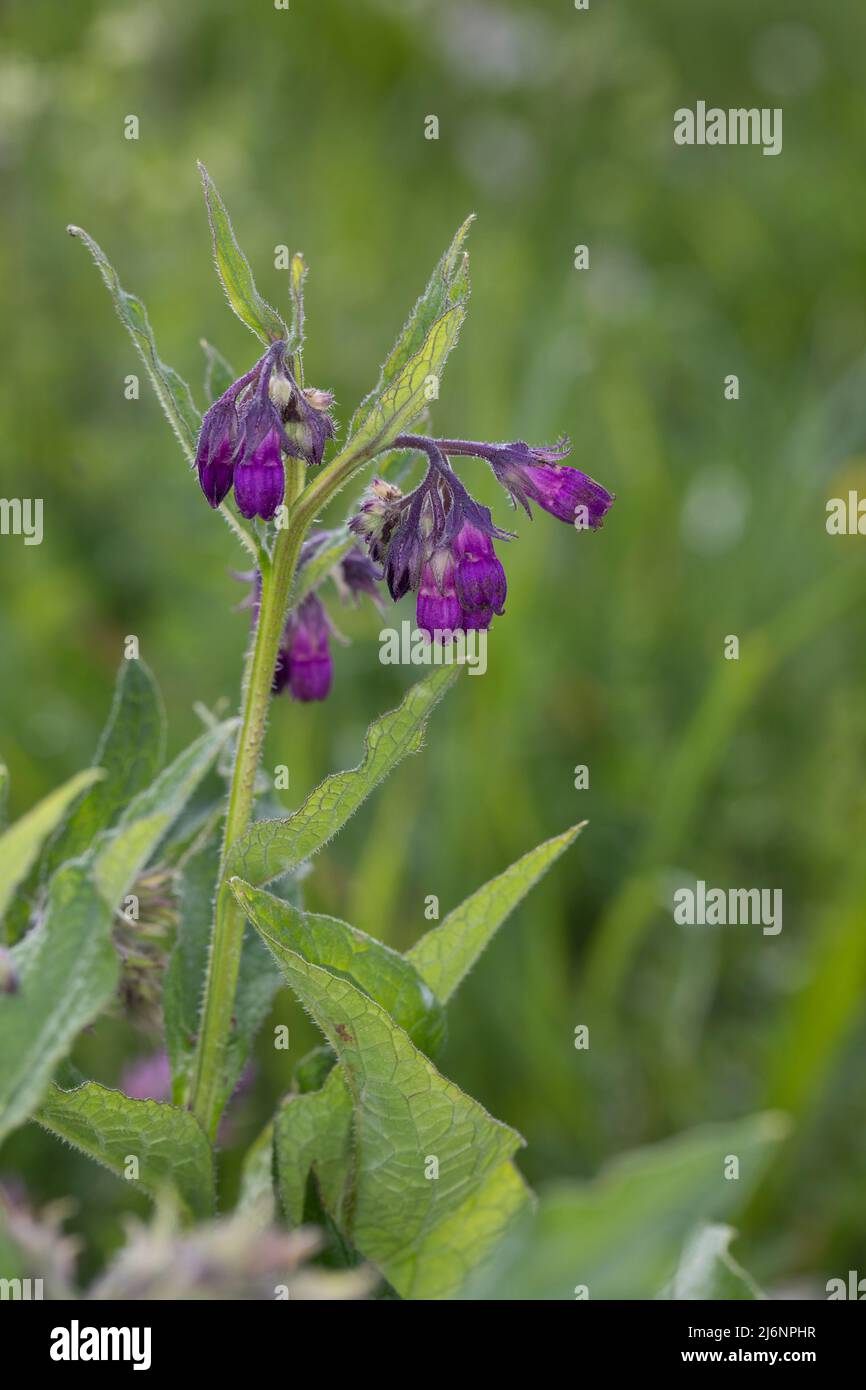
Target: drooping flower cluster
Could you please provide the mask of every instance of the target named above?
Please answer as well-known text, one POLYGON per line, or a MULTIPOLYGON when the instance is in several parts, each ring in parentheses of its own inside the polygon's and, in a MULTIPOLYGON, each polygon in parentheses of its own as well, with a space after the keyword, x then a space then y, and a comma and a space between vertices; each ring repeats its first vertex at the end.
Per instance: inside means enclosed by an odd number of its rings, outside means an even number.
POLYGON ((396 601, 409 591, 417 592, 417 626, 441 641, 453 632, 488 628, 494 616, 503 614, 507 587, 505 573, 492 542, 514 538, 493 523, 489 510, 474 501, 450 465, 448 455, 475 455, 487 461, 514 504, 520 503, 531 516, 530 502, 580 529, 599 527, 614 498, 607 490, 579 470, 561 464, 570 449, 566 440, 556 448, 531 448, 521 441, 509 444, 488 444, 459 440, 439 440, 407 435, 394 440, 395 447, 422 450, 431 462, 423 482, 408 494, 383 479, 375 479, 349 527, 366 541, 371 559, 382 566, 391 596, 396 601))
POLYGON ((349 527, 366 540, 372 560, 382 565, 391 596, 396 601, 411 590, 418 591, 417 626, 430 632, 488 627, 494 614, 503 612, 507 586, 504 571, 494 549, 493 539, 507 539, 509 535, 493 523, 489 510, 472 499, 433 441, 424 441, 430 464, 424 481, 409 495, 377 478, 349 527))
POLYGON ((283 501, 285 488, 283 453, 315 466, 321 463, 326 441, 334 435, 334 424, 328 411, 334 397, 328 392, 301 388, 295 379, 284 341, 274 342, 251 370, 234 382, 203 416, 195 462, 203 493, 212 507, 218 507, 233 487, 237 506, 243 517, 270 519, 283 501))

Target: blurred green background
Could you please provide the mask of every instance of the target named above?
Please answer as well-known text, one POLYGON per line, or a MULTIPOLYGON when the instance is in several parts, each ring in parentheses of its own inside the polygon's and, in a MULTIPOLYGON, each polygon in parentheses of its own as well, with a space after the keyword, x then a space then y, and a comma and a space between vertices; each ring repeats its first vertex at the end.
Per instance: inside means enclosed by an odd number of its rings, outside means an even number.
MULTIPOLYGON (((585 817, 591 822, 575 848, 504 930, 458 998, 444 1070, 529 1140, 521 1163, 530 1180, 592 1173, 608 1155, 693 1125, 774 1105, 795 1116, 793 1136, 749 1214, 741 1256, 768 1285, 822 1296, 825 1279, 864 1265, 866 1101, 862 1084, 866 966, 864 538, 826 535, 826 499, 866 488, 865 11, 855 0, 754 0, 593 3, 583 14, 567 0, 291 0, 290 10, 227 0, 47 3, 6 0, 0 61, 0 167, 3 191, 0 410, 3 496, 45 498, 45 543, 0 537, 2 736, 16 814, 89 760, 105 717, 124 635, 134 632, 166 695, 172 753, 199 729, 193 702, 235 701, 248 622, 230 569, 245 566, 227 529, 208 510, 143 379, 139 402, 124 400, 123 377, 141 368, 84 249, 63 235, 68 221, 85 226, 147 305, 162 355, 202 393, 202 336, 244 370, 258 349, 229 311, 214 275, 195 159, 209 165, 266 298, 287 304, 287 276, 274 268, 274 246, 301 248, 309 261, 307 380, 333 389, 346 422, 457 224, 472 210, 473 303, 432 419, 437 433, 548 443, 567 430, 577 463, 618 494, 603 532, 583 537, 541 514, 507 548, 509 609, 490 634, 488 675, 464 680, 433 717, 427 751, 401 768, 317 863, 308 901, 404 947, 424 930, 424 897, 437 894, 443 912, 534 843, 585 817), (671 887, 695 881, 784 889, 784 931, 675 927, 671 887), (696 103, 784 108, 784 150, 675 148, 672 112, 696 103), (574 1050, 576 1024, 590 1024, 590 1052, 574 1050), (740 636, 740 661, 723 660, 725 635, 740 636), (575 244, 590 246, 590 269, 573 269, 575 244), (726 374, 739 375, 740 400, 723 399, 726 374), (140 140, 122 138, 126 115, 140 117, 140 140), (590 789, 574 790, 575 765, 589 765, 590 789), (429 114, 439 116, 439 140, 423 138, 429 114)), ((265 763, 290 765, 289 807, 327 770, 357 762, 366 723, 397 701, 414 673, 378 664, 378 617, 368 608, 334 615, 353 643, 337 651, 334 696, 321 707, 274 705, 265 763)), ((92 1266, 117 1242, 129 1190, 30 1128, 6 1146, 0 1172, 23 1171, 36 1200, 73 1193, 92 1266)), ((122 1023, 107 1023, 79 1047, 79 1065, 107 1082, 154 1045, 122 1023)), ((240 1103, 235 1129, 239 1152, 286 1085, 285 1058, 263 1042, 256 1090, 240 1103)), ((507 525, 511 514, 479 465, 466 460, 462 475, 507 525)), ((291 1022, 294 1058, 313 1040, 308 1024, 284 997, 274 1016, 291 1022)))

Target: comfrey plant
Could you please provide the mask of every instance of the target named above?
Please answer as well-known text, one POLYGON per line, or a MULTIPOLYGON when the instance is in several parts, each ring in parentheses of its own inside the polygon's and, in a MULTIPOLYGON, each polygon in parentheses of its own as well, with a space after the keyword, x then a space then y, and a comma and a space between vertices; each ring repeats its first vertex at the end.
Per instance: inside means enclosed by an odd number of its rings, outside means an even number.
POLYGON ((453 1296, 528 1204, 528 1194, 512 1159, 522 1140, 440 1073, 435 1062, 444 1037, 446 1006, 498 927, 578 833, 576 826, 532 850, 450 913, 403 955, 343 921, 303 910, 302 882, 310 862, 402 758, 420 748, 430 713, 460 672, 440 664, 370 727, 359 766, 327 776, 292 814, 270 815, 259 766, 270 700, 286 693, 300 702, 323 700, 332 686, 334 626, 322 599, 326 580, 346 602, 417 594, 417 625, 433 641, 488 627, 505 609, 507 583, 497 546, 513 538, 472 495, 452 464, 459 458, 490 469, 515 506, 536 507, 579 530, 599 528, 613 499, 602 486, 565 462, 569 445, 492 444, 409 432, 427 408, 465 316, 469 290, 464 223, 442 258, 338 447, 331 392, 304 384, 304 265, 300 254, 291 259, 289 323, 261 298, 215 186, 202 168, 216 267, 231 308, 265 348, 253 366, 239 376, 206 345, 209 406, 201 418, 184 381, 160 359, 143 304, 124 290, 100 247, 78 227, 68 229, 88 246, 210 508, 220 512, 250 559, 243 574, 252 621, 239 718, 222 721, 204 711, 205 729, 194 744, 163 769, 163 714, 153 679, 137 654, 122 663, 114 705, 92 769, 73 779, 0 837, 0 912, 6 916, 0 976, 0 1137, 30 1118, 173 1207, 181 1220, 212 1221, 215 1215, 214 1151, 225 1112, 277 990, 286 982, 321 1030, 324 1044, 286 1071, 287 1098, 246 1158, 240 1208, 267 1225, 314 1223, 330 1233, 330 1260, 367 1264, 374 1279, 403 1297, 453 1296), (79 1033, 112 1006, 164 1033, 166 1096, 146 1099, 76 1075, 67 1059, 79 1033), (378 471, 347 524, 327 531, 316 523, 325 505, 375 459, 378 471), (400 486, 418 459, 426 468, 416 487, 400 486))

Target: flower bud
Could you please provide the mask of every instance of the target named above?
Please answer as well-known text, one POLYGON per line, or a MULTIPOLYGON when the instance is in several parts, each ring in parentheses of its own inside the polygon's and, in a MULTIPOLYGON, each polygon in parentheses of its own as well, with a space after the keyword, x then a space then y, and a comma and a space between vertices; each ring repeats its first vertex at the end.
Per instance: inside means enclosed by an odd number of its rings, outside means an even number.
POLYGON ((466 620, 462 626, 475 627, 488 627, 493 615, 503 613, 507 589, 507 582, 503 566, 496 555, 491 537, 467 521, 463 526, 452 544, 452 552, 456 560, 456 589, 466 620))
POLYGON ((205 415, 198 443, 195 462, 201 488, 211 507, 217 508, 231 489, 233 478, 238 435, 238 421, 234 404, 230 401, 220 401, 205 415))
POLYGON ((330 625, 322 603, 314 593, 309 595, 288 618, 272 687, 277 693, 287 687, 294 699, 304 702, 325 700, 330 691, 333 675, 333 663, 329 645, 330 625))

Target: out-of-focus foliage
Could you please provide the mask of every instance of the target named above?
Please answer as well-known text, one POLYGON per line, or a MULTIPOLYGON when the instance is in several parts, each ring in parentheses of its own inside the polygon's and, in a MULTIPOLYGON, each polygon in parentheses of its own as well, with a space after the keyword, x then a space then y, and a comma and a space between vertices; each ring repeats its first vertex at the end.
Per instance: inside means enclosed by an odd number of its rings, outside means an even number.
MULTIPOLYGON (((402 766, 317 861, 306 901, 404 949, 425 931, 425 899, 436 894, 443 915, 533 844, 587 816, 579 845, 490 947, 482 970, 462 987, 440 1068, 529 1141, 519 1163, 530 1180, 591 1176, 611 1154, 702 1124, 778 1105, 795 1121, 772 1175, 753 1196, 736 1254, 763 1287, 799 1284, 813 1293, 861 1259, 866 1207, 862 1057, 864 1021, 864 539, 826 536, 825 500, 866 486, 866 298, 863 51, 866 17, 854 0, 736 0, 719 7, 631 0, 582 13, 554 0, 294 0, 288 12, 211 0, 82 0, 73 7, 10 0, 0 55, 0 159, 5 199, 0 264, 0 496, 44 498, 44 543, 0 536, 2 743, 13 819, 92 759, 125 636, 134 633, 167 698, 171 757, 201 730, 193 702, 235 704, 248 621, 229 571, 242 559, 229 531, 206 508, 87 258, 63 233, 67 222, 85 224, 147 307, 162 352, 204 402, 202 337, 244 369, 252 341, 230 312, 214 276, 195 160, 204 160, 226 198, 264 298, 288 316, 289 272, 274 269, 275 247, 303 248, 308 263, 306 380, 335 389, 344 423, 369 387, 429 264, 472 210, 472 308, 432 413, 437 433, 543 441, 570 432, 577 462, 618 494, 601 535, 576 535, 545 516, 514 521, 520 539, 505 548, 510 601, 491 632, 487 675, 461 681, 438 712, 435 743, 402 766), (695 881, 784 889, 784 931, 674 927, 671 887, 695 881), (675 148, 672 111, 696 102, 784 108, 784 150, 675 148), (740 662, 723 661, 723 638, 740 635, 740 662), (590 270, 573 269, 576 244, 590 246, 590 270), (726 374, 740 376, 740 400, 723 399, 726 374), (574 790, 575 765, 590 767, 590 789, 574 790), (123 395, 129 373, 142 376, 140 400, 123 395), (123 139, 126 115, 139 116, 140 139, 123 139), (589 1051, 573 1047, 577 1025, 590 1026, 589 1051), (423 138, 427 115, 439 116, 439 140, 423 138)), ((265 763, 291 769, 283 808, 298 806, 325 770, 352 765, 370 719, 396 704, 416 673, 378 664, 378 620, 368 608, 339 615, 353 645, 338 650, 334 695, 321 707, 274 705, 265 763)), ((4 1147, 0 1169, 27 1172, 36 1201, 75 1194, 85 1277, 112 1254, 138 1197, 31 1125, 4 1147)), ((222 1192, 231 1196, 242 1152, 274 1110, 294 1064, 319 1036, 284 992, 272 1020, 290 1024, 290 1052, 274 1051, 267 1026, 257 1049, 258 1084, 237 1100, 224 1141, 222 1192)), ((75 1060, 84 1074, 110 1086, 149 1042, 116 1019, 81 1039, 75 1060)), ((460 465, 503 525, 512 518, 479 462, 460 465)))

